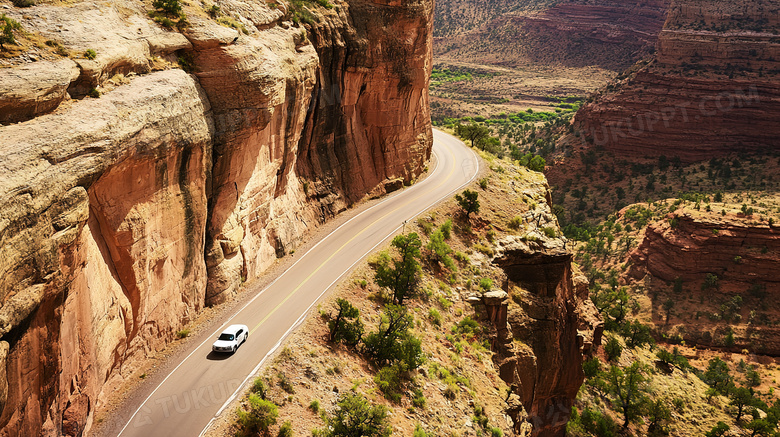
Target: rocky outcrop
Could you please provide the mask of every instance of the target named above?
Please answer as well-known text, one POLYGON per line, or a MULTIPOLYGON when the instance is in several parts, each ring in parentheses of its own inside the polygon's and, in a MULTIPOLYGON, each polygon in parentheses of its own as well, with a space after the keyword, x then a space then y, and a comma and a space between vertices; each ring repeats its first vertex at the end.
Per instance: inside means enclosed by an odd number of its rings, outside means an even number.
POLYGON ((594 101, 584 106, 577 115, 575 122, 589 143, 599 145, 620 156, 640 158, 659 155, 678 156, 684 161, 693 162, 734 152, 763 152, 780 148, 778 125, 774 121, 780 112, 780 48, 778 16, 778 5, 773 1, 737 2, 675 0, 672 4, 668 19, 659 37, 657 55, 653 61, 629 71, 596 95, 594 101))
POLYGON ((697 302, 695 314, 686 313, 686 308, 679 306, 675 309, 671 327, 667 322, 661 323, 666 312, 661 304, 669 295, 654 302, 657 326, 680 335, 687 343, 737 352, 747 349, 752 353, 775 356, 780 355, 780 329, 773 323, 777 300, 780 295, 780 279, 777 275, 780 265, 780 231, 775 227, 759 220, 757 216, 711 213, 682 209, 669 214, 665 219, 650 224, 646 229, 641 243, 630 255, 630 266, 626 276, 627 281, 641 281, 652 290, 667 291, 672 283, 680 284, 678 292, 697 302), (725 342, 726 332, 732 332, 733 342, 725 342), (729 306, 738 295, 737 306, 729 306), (683 329, 676 329, 674 323, 684 325, 683 329))
POLYGON ((56 42, 72 55, 72 61, 32 47, 24 59, 3 60, 0 76, 0 92, 0 122, 10 124, 0 127, 0 320, 0 435, 81 435, 90 428, 94 410, 117 385, 134 371, 134 363, 165 347, 180 329, 206 305, 224 301, 245 281, 259 276, 276 258, 289 252, 308 230, 367 195, 383 194, 385 181, 413 180, 424 167, 432 142, 427 104, 427 79, 430 66, 430 2, 340 2, 330 11, 309 5, 304 13, 284 4, 249 4, 227 0, 217 3, 234 28, 217 24, 200 9, 186 10, 191 26, 181 33, 165 30, 150 21, 140 4, 119 2, 108 4, 81 3, 71 6, 37 6, 7 11, 31 33, 56 42), (312 23, 298 26, 291 19, 296 12, 312 23), (93 87, 103 94, 98 98, 83 98, 93 87), (79 56, 90 48, 96 50, 95 60, 79 56), (171 68, 180 63, 194 74, 171 68))
POLYGON ((582 365, 583 357, 600 344, 603 325, 597 310, 588 297, 587 279, 571 263, 572 256, 561 239, 544 239, 531 242, 515 237, 507 237, 498 241, 494 264, 502 268, 506 275, 508 293, 502 290, 486 293, 474 302, 478 313, 492 325, 491 334, 493 341, 494 359, 501 378, 512 388, 512 394, 508 400, 509 412, 513 417, 518 435, 548 436, 563 436, 573 403, 584 380, 582 365))
POLYGON ((595 1, 568 0, 564 1, 532 2, 520 5, 517 1, 497 2, 480 0, 462 1, 443 0, 437 3, 437 20, 435 52, 438 59, 476 58, 479 63, 515 66, 528 62, 571 67, 597 66, 618 71, 626 68, 654 51, 658 34, 663 25, 669 0, 635 1, 601 0, 595 1))
POLYGON ((640 278, 647 274, 668 282, 674 281, 678 278, 684 282, 703 283, 707 274, 717 275, 723 285, 746 290, 758 281, 766 286, 768 291, 780 294, 780 278, 775 274, 780 268, 780 230, 750 217, 696 212, 685 209, 669 214, 668 218, 648 225, 640 245, 630 256, 633 277, 640 278))

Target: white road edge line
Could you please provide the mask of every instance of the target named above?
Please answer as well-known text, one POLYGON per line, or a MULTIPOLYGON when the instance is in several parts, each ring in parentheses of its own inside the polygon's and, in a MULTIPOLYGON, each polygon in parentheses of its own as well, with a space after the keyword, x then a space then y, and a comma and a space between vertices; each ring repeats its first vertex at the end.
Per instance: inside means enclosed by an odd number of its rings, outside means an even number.
MULTIPOLYGON (((216 331, 209 336, 189 354, 167 375, 140 405, 117 435, 117 437, 120 437, 143 407, 167 380, 197 351, 223 329, 226 325, 251 304, 300 262, 316 248, 330 237, 352 221, 394 198, 398 196, 393 196, 359 213, 347 221, 325 236, 282 273, 258 293, 224 322, 216 331)), ((437 159, 436 164, 429 177, 430 178, 439 168, 440 159, 437 159)), ((399 195, 412 189, 400 192, 399 195)), ((417 185, 414 188, 421 186, 417 185)))
MULTIPOLYGON (((391 236, 397 232, 404 225, 399 225, 388 234, 379 242, 367 251, 356 261, 351 265, 335 280, 323 290, 320 294, 285 333, 275 345, 263 358, 260 362, 244 380, 210 420, 198 436, 200 437, 204 436, 214 422, 243 389, 248 380, 258 372, 264 363, 279 347, 288 336, 293 331, 302 323, 313 306, 339 281, 370 253, 387 240, 391 236)), ((475 172, 469 180, 440 198, 426 206, 407 220, 412 220, 455 192, 472 182, 479 173, 479 165, 477 165, 475 172)), ((475 158, 479 159, 475 152, 469 148, 475 158)))

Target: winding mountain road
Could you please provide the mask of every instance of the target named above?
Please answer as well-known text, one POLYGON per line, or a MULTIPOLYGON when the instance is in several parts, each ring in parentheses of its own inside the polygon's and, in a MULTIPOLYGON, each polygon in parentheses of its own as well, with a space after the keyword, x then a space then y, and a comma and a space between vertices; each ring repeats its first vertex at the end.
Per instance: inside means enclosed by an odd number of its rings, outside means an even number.
POLYGON ((361 260, 401 228, 405 220, 411 219, 452 194, 474 179, 478 171, 478 160, 475 154, 456 138, 434 130, 435 167, 426 179, 393 195, 358 214, 340 226, 301 256, 296 262, 225 321, 215 333, 183 354, 185 358, 153 389, 143 401, 126 407, 135 411, 128 421, 122 422, 112 434, 123 437, 182 436, 196 436, 202 433, 236 396, 242 386, 252 379, 269 356, 276 350, 287 335, 301 323, 314 305, 361 260), (234 355, 220 356, 211 352, 211 344, 224 327, 234 323, 246 324, 250 330, 249 338, 234 355))

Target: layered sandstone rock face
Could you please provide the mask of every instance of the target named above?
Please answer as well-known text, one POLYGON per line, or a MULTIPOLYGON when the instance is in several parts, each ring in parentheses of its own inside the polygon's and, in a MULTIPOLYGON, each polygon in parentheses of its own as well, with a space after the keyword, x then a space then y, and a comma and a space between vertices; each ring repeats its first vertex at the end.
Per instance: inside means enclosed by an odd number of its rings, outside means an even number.
POLYGON ((780 149, 778 125, 775 121, 780 111, 780 8, 776 2, 768 0, 744 2, 674 0, 671 6, 668 19, 659 37, 657 55, 653 61, 628 72, 597 95, 594 102, 587 105, 577 114, 576 123, 589 141, 625 157, 678 156, 684 161, 691 162, 740 151, 761 152, 780 149))
POLYGON ((206 182, 211 152, 211 128, 208 101, 194 79, 179 69, 145 75, 101 98, 75 102, 68 110, 37 118, 30 122, 3 127, 2 232, 0 332, 9 349, 5 367, 8 389, 1 418, 3 435, 36 435, 42 429, 53 434, 82 430, 104 384, 128 358, 162 348, 179 327, 203 307, 206 269, 202 254, 207 209, 206 182))
POLYGON ((430 2, 354 2, 336 4, 331 12, 311 5, 311 24, 294 25, 289 5, 219 1, 221 14, 231 17, 246 33, 216 23, 202 10, 186 10, 191 25, 181 33, 166 30, 149 21, 143 3, 128 2, 6 9, 30 33, 61 44, 72 59, 41 51, 6 61, 0 78, 0 206, 0 435, 80 435, 91 426, 93 410, 132 371, 134 362, 162 349, 204 305, 225 301, 244 281, 258 276, 278 257, 293 249, 305 232, 366 195, 381 194, 389 181, 411 181, 424 167, 432 142, 427 104, 427 80, 430 67, 430 2), (193 75, 174 68, 178 62, 193 66, 193 75), (97 52, 95 60, 78 56, 90 48, 97 52), (83 97, 95 87, 103 93, 100 98, 83 97))
POLYGON ((514 419, 516 432, 520 435, 543 436, 563 436, 573 403, 585 377, 581 367, 584 357, 600 344, 603 325, 597 310, 588 297, 588 280, 571 263, 572 256, 561 239, 544 239, 530 243, 513 236, 498 241, 497 254, 493 262, 506 272, 508 293, 486 293, 483 298, 488 317, 494 327, 494 358, 501 377, 512 389, 509 410, 514 419))
POLYGON ((437 58, 454 60, 471 56, 481 63, 515 66, 526 62, 573 67, 597 66, 612 70, 622 70, 654 51, 658 34, 664 23, 669 0, 634 1, 602 0, 592 1, 574 0, 529 2, 532 4, 520 4, 516 1, 499 2, 479 0, 460 1, 445 0, 437 2, 437 19, 435 51, 437 58))
POLYGON ((780 292, 780 278, 775 273, 780 270, 780 231, 776 228, 744 217, 724 216, 713 213, 705 214, 684 210, 670 214, 668 220, 658 221, 648 226, 641 244, 631 255, 631 262, 643 271, 665 281, 673 281, 678 278, 686 282, 699 281, 708 273, 715 274, 724 282, 747 289, 759 278, 774 292, 780 292))
POLYGON ((743 215, 708 213, 684 209, 671 213, 667 218, 649 225, 639 246, 631 254, 628 275, 634 279, 663 284, 678 281, 683 284, 685 295, 702 294, 701 302, 712 306, 700 306, 716 315, 723 311, 717 307, 738 295, 744 302, 739 318, 720 322, 703 316, 687 321, 683 336, 689 343, 717 347, 726 347, 736 351, 746 348, 753 352, 775 356, 780 355, 780 329, 762 321, 763 315, 769 314, 773 317, 780 291, 780 278, 777 274, 780 269, 780 231, 774 226, 743 215), (726 346, 717 335, 704 334, 719 327, 732 326, 737 344, 726 346), (704 286, 708 274, 717 277, 717 285, 704 286))

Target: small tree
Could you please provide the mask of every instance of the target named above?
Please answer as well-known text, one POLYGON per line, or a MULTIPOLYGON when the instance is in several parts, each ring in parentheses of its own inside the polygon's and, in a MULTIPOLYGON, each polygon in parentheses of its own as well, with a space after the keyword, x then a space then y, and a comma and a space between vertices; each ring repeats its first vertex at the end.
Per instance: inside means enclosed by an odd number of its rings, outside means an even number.
POLYGON ((755 402, 752 390, 744 387, 739 387, 734 389, 733 389, 729 395, 730 400, 730 404, 736 408, 736 414, 735 421, 739 422, 740 421, 746 407, 752 406, 755 402))
POLYGON ((353 306, 345 299, 337 299, 335 306, 337 312, 335 316, 331 316, 328 324, 330 335, 329 340, 336 343, 343 342, 351 346, 356 346, 362 337, 364 328, 359 316, 359 310, 353 306))
POLYGON ((665 324, 668 324, 670 316, 675 305, 675 301, 674 300, 670 298, 665 301, 663 305, 663 308, 665 312, 665 324))
POLYGON ((387 419, 387 408, 381 405, 372 405, 363 395, 352 392, 348 392, 340 397, 333 415, 325 418, 326 428, 316 431, 316 436, 327 437, 386 437, 391 435, 392 431, 387 419))
POLYGON ((0 17, 0 49, 5 50, 5 44, 15 44, 16 42, 14 35, 14 31, 22 30, 20 23, 7 16, 3 13, 0 17))
POLYGON ((747 429, 751 431, 750 437, 768 437, 772 434, 775 429, 776 425, 765 419, 755 419, 745 425, 745 429, 747 429))
POLYGON ((610 337, 604 345, 604 350, 609 361, 616 361, 621 357, 623 348, 619 341, 616 337, 610 337))
POLYGON ((460 206, 466 214, 467 221, 471 213, 478 214, 480 206, 478 199, 478 192, 466 189, 460 194, 456 194, 455 198, 460 206))
POLYGON ((611 395, 612 401, 615 406, 623 415, 624 419, 623 428, 627 428, 629 424, 640 416, 642 409, 646 402, 646 397, 644 393, 646 382, 644 375, 645 369, 639 362, 635 362, 624 370, 614 364, 606 373, 604 379, 606 391, 611 395))
POLYGON ((416 233, 396 236, 392 241, 392 245, 397 251, 400 258, 391 259, 386 252, 382 254, 376 268, 375 279, 379 286, 389 288, 393 295, 393 302, 400 305, 415 292, 419 281, 419 274, 421 270, 420 261, 422 242, 416 233))
POLYGON ((437 229, 430 237, 429 245, 426 245, 426 250, 428 251, 430 259, 445 266, 451 271, 458 271, 454 261, 450 255, 453 251, 446 242, 442 231, 437 229))
POLYGON ((455 128, 455 133, 463 139, 471 141, 471 146, 474 147, 489 137, 490 131, 488 127, 474 122, 466 125, 457 124, 455 128))
POLYGON ((670 409, 662 398, 648 403, 648 413, 649 423, 647 432, 649 436, 659 436, 668 434, 667 425, 672 418, 670 409))
POLYGON ((623 325, 621 332, 626 341, 626 345, 631 348, 641 347, 648 344, 652 345, 655 343, 651 333, 650 327, 641 323, 640 321, 636 320, 633 322, 628 322, 623 325))
POLYGON ((390 304, 385 307, 381 323, 375 332, 366 335, 363 341, 364 345, 364 352, 376 366, 382 367, 397 361, 403 362, 406 366, 406 370, 411 370, 420 366, 424 360, 420 340, 411 335, 408 331, 413 324, 413 318, 403 306, 390 304))
POLYGON ((715 357, 709 361, 707 369, 699 376, 706 384, 715 389, 722 394, 727 394, 733 387, 733 379, 729 372, 728 364, 718 357, 715 357))

